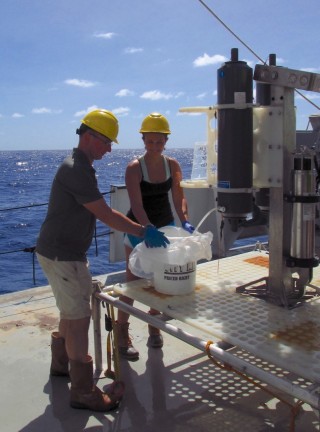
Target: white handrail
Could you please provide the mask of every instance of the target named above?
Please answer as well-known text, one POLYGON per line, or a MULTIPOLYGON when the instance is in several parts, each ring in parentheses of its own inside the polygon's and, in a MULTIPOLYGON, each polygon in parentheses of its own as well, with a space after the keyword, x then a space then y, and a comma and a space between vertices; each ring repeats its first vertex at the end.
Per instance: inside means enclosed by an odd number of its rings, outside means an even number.
MULTIPOLYGON (((97 371, 102 371, 103 367, 102 356, 100 322, 101 317, 100 310, 100 302, 106 302, 123 311, 153 326, 158 328, 167 333, 204 352, 207 352, 207 342, 185 331, 166 322, 169 317, 163 316, 153 316, 134 307, 129 305, 110 295, 112 288, 107 291, 101 292, 96 292, 93 296, 93 314, 94 326, 95 362, 97 371)), ((220 348, 215 344, 209 346, 209 353, 217 360, 230 365, 243 374, 253 377, 271 386, 276 389, 311 405, 314 409, 318 410, 320 405, 320 399, 318 393, 318 385, 313 385, 310 391, 306 388, 302 388, 283 377, 281 378, 263 370, 232 354, 220 348)))

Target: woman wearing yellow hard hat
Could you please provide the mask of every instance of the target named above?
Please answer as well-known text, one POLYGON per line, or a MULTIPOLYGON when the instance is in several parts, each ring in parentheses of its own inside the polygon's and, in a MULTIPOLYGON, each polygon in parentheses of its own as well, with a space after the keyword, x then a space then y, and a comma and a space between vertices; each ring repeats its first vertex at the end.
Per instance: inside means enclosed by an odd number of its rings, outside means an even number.
MULTIPOLYGON (((180 184, 182 177, 181 167, 176 159, 164 155, 165 146, 168 140, 168 136, 171 132, 167 118, 159 113, 152 113, 144 118, 140 130, 145 149, 144 155, 133 160, 129 163, 126 170, 125 179, 131 207, 127 214, 130 219, 146 226, 151 225, 158 228, 175 224, 174 218, 169 199, 169 191, 171 191, 175 209, 183 228, 192 233, 195 229, 188 221, 187 202, 180 184)), ((135 360, 139 357, 139 353, 134 347, 128 333, 129 325, 128 321, 129 315, 119 309, 116 329, 118 337, 118 347, 120 355, 129 360, 135 360)), ((139 278, 128 269, 129 256, 133 249, 141 240, 137 237, 127 234, 124 241, 125 245, 127 263, 126 276, 128 282, 139 278)), ((149 325, 149 336, 148 345, 155 348, 162 348, 163 340, 160 330, 149 325)), ((126 303, 132 305, 134 300, 121 295, 120 299, 126 303)), ((151 315, 160 313, 153 309, 149 310, 151 315)))

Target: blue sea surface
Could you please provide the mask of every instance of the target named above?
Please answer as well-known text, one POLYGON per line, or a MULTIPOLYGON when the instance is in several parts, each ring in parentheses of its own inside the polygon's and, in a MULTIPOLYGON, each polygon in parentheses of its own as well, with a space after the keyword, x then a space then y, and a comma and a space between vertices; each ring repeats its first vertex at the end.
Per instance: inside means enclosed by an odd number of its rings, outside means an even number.
MULTIPOLYGON (((33 252, 26 251, 35 246, 38 233, 46 214, 51 184, 58 167, 71 150, 60 150, 42 151, 0 151, 0 294, 19 291, 48 284, 33 252)), ((111 154, 106 155, 102 160, 94 163, 101 192, 105 192, 105 199, 109 204, 109 197, 110 185, 123 185, 126 166, 130 160, 144 152, 140 149, 114 149, 111 154)), ((96 256, 96 248, 94 241, 88 253, 92 276, 121 270, 125 268, 125 262, 109 263, 109 246, 108 227, 98 222, 97 231, 98 256, 96 256)), ((193 155, 193 148, 166 150, 167 155, 176 158, 180 163, 184 179, 189 179, 191 175, 193 155)))

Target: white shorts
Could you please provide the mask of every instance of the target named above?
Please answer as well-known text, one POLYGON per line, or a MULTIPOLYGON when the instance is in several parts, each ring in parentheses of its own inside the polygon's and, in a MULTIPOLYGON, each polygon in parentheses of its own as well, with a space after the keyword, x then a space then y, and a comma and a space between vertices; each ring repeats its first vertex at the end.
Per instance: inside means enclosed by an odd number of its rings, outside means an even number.
POLYGON ((88 262, 72 261, 61 261, 49 259, 37 253, 38 260, 46 276, 51 287, 56 300, 56 304, 60 312, 60 318, 69 320, 85 318, 91 316, 91 295, 93 291, 92 277, 88 267, 88 262))

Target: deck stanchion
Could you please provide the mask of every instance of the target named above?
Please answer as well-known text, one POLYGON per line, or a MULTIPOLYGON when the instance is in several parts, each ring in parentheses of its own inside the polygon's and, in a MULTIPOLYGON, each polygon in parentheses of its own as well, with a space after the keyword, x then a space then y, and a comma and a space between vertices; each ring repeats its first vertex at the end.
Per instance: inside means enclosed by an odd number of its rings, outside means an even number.
POLYGON ((100 283, 96 281, 93 281, 94 291, 92 295, 92 315, 94 334, 94 341, 95 363, 96 371, 100 373, 103 369, 102 355, 101 332, 101 313, 100 304, 101 302, 95 294, 100 293, 100 283))

